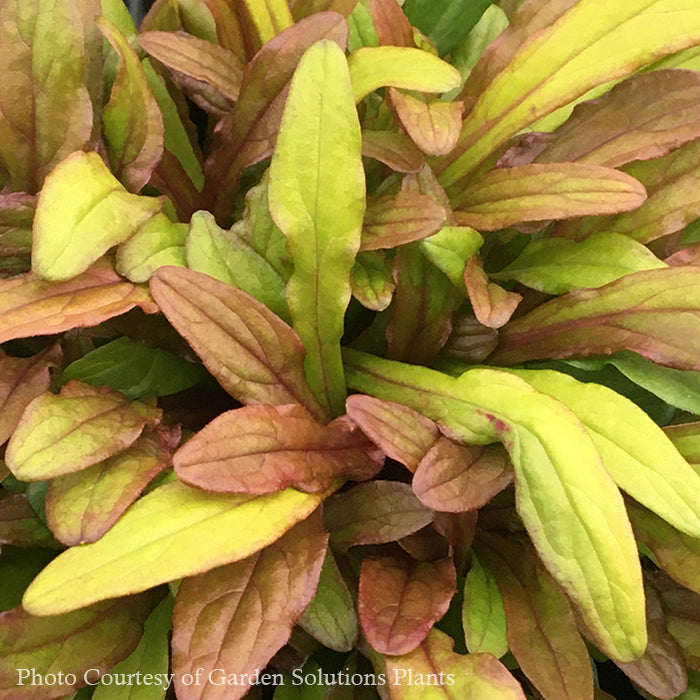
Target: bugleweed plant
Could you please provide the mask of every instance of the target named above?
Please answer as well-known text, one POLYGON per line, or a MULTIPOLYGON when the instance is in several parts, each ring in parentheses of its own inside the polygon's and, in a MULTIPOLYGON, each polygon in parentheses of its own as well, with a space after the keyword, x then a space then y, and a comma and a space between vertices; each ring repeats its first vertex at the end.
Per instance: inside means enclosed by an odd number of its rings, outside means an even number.
POLYGON ((0 469, 0 696, 6 700, 42 698, 314 699, 609 700, 597 671, 616 663, 646 698, 700 699, 700 343, 700 4, 695 0, 529 0, 525 3, 449 0, 157 0, 138 32, 118 0, 0 0, 0 442, 4 444, 0 469))

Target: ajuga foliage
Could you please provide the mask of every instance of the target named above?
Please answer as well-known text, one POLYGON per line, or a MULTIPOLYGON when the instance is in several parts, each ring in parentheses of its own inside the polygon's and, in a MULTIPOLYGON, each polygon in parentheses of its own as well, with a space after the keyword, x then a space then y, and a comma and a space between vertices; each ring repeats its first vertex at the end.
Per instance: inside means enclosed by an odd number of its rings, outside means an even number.
POLYGON ((120 0, 0 0, 0 481, 0 695, 7 700, 71 697, 212 700, 240 698, 315 699, 605 700, 598 670, 613 661, 646 698, 700 698, 700 7, 697 0, 221 0, 158 0, 137 31, 120 0))

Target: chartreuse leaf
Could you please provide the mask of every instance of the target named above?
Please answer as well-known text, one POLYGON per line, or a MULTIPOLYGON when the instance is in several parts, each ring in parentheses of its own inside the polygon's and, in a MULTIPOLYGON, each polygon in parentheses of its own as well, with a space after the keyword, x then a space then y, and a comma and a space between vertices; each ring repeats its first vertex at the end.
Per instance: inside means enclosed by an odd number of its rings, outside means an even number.
POLYGON ((390 264, 381 251, 359 252, 352 269, 350 281, 353 295, 364 307, 377 311, 381 311, 387 308, 391 302, 395 286, 392 276, 390 264))
POLYGON ((213 700, 236 699, 244 695, 270 659, 288 640, 294 624, 308 605, 316 590, 327 545, 328 535, 323 531, 321 514, 317 511, 266 547, 244 559, 184 580, 178 589, 173 617, 173 668, 176 692, 186 698, 190 691, 183 681, 184 674, 195 674, 202 665, 205 670, 198 693, 213 700), (218 680, 227 677, 234 673, 243 680, 234 687, 218 680))
POLYGON ((681 454, 694 468, 700 474, 700 422, 689 423, 666 426, 663 430, 671 440, 676 448, 681 454))
POLYGON ((563 358, 600 354, 611 354, 625 349, 632 350, 655 362, 680 369, 700 370, 700 334, 696 331, 700 324, 700 306, 697 299, 700 286, 700 267, 684 266, 649 270, 629 274, 600 288, 574 291, 543 304, 527 314, 507 324, 500 332, 498 350, 490 357, 495 364, 512 364, 539 358, 563 358))
POLYGON ((250 16, 255 27, 261 44, 265 44, 276 35, 294 23, 289 7, 286 0, 243 0, 243 3, 250 16))
POLYGON ((23 600, 23 607, 33 615, 53 615, 83 607, 97 601, 144 590, 169 581, 203 572, 247 557, 273 542, 298 522, 315 510, 326 494, 304 494, 291 489, 259 497, 236 494, 214 494, 190 488, 177 480, 157 488, 136 502, 108 532, 96 542, 67 550, 51 562, 29 586, 23 600))
POLYGON ((437 422, 449 437, 473 444, 484 444, 501 440, 509 451, 515 470, 517 509, 539 554, 551 574, 575 601, 601 649, 616 660, 630 660, 640 655, 646 644, 643 595, 639 558, 620 492, 604 467, 593 440, 585 427, 565 405, 510 374, 489 369, 472 369, 456 379, 424 367, 409 366, 346 349, 344 355, 350 388, 408 405, 437 422))
POLYGON ((311 388, 325 409, 334 416, 342 413, 346 393, 340 349, 345 311, 351 295, 350 274, 359 247, 365 206, 365 185, 361 154, 361 131, 353 100, 346 60, 342 50, 333 42, 325 40, 315 44, 303 55, 292 81, 270 170, 269 203, 272 216, 287 238, 287 246, 294 264, 294 270, 287 286, 287 296, 294 327, 306 348, 305 372, 311 388))
POLYGON ((502 664, 490 654, 458 654, 452 651, 453 640, 443 632, 433 628, 422 643, 412 652, 399 656, 388 656, 383 658, 389 696, 390 700, 421 700, 429 697, 450 699, 455 698, 481 700, 527 700, 521 686, 502 664))
POLYGON ((562 238, 545 238, 531 241, 514 261, 498 272, 490 275, 495 280, 514 280, 530 287, 549 294, 561 294, 580 288, 590 288, 599 287, 631 273, 643 270, 667 267, 665 263, 658 259, 649 249, 626 236, 614 233, 600 232, 593 234, 581 242, 576 242, 562 238))
POLYGON ((138 31, 127 7, 122 0, 101 0, 101 12, 104 17, 116 26, 123 35, 130 38, 137 34, 138 31))
POLYGON ((39 197, 34 222, 34 236, 32 254, 32 269, 38 276, 51 281, 67 280, 85 271, 111 247, 128 239, 153 217, 161 212, 163 200, 128 193, 111 173, 96 152, 85 153, 78 151, 65 158, 47 177, 39 197))
POLYGON ((102 110, 103 132, 112 172, 130 192, 138 192, 150 180, 150 176, 162 157, 164 140, 163 118, 159 107, 152 93, 139 58, 125 36, 107 19, 102 17, 97 20, 100 30, 119 56, 120 66, 111 91, 110 100, 102 110))
POLYGON ((376 89, 387 86, 432 93, 442 93, 461 85, 461 77, 455 68, 426 51, 409 47, 382 46, 360 48, 352 53, 348 59, 354 97, 357 102, 376 89))
POLYGON ((93 109, 99 107, 102 42, 94 24, 100 7, 98 0, 79 0, 68 3, 56 3, 51 0, 4 2, 0 11, 0 60, 10 71, 0 85, 0 170, 7 174, 12 191, 37 192, 46 176, 58 162, 74 151, 90 147, 94 138, 93 109))
POLYGON ((157 599, 151 593, 102 603, 64 615, 45 617, 37 617, 18 607, 3 613, 0 620, 0 692, 4 697, 30 700, 37 697, 37 689, 45 697, 65 696, 84 684, 84 673, 92 683, 97 683, 99 677, 132 652, 137 645, 142 633, 144 622, 157 599), (62 679, 51 686, 48 696, 41 684, 31 685, 31 669, 42 676, 62 672, 62 679), (21 675, 20 669, 25 669, 25 675, 21 675))
POLYGON ((448 277, 455 287, 461 291, 465 290, 464 275, 467 262, 479 249, 483 243, 483 237, 476 231, 470 227, 444 226, 441 230, 420 242, 421 252, 448 277))
POLYGON ((633 73, 639 68, 662 56, 696 44, 700 38, 700 10, 694 0, 640 0, 634 3, 622 0, 606 3, 606 12, 601 14, 598 0, 584 0, 574 3, 569 0, 540 0, 523 5, 511 18, 511 25, 486 51, 468 78, 463 93, 470 101, 458 146, 444 162, 441 181, 444 186, 459 190, 458 183, 511 136, 538 119, 571 102, 592 88, 633 73))

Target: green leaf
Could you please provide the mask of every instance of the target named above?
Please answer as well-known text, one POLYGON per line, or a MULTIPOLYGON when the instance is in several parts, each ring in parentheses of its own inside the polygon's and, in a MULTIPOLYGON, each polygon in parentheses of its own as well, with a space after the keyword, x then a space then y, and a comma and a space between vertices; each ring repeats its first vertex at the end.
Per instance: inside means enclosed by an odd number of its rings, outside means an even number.
POLYGON ((480 560, 476 554, 472 552, 472 563, 464 582, 462 616, 462 620, 466 644, 471 653, 488 652, 500 659, 508 650, 505 613, 501 596, 494 576, 490 569, 480 560))
POLYGON ((110 101, 104 106, 102 113, 103 132, 112 172, 130 192, 138 192, 150 179, 152 173, 161 159, 164 145, 164 131, 163 118, 159 106, 152 93, 139 58, 126 37, 106 17, 100 17, 97 23, 100 30, 119 57, 119 70, 111 89, 110 101))
POLYGON ((579 243, 562 238, 544 238, 531 241, 516 259, 497 273, 492 273, 491 278, 498 280, 514 280, 534 289, 550 294, 562 294, 580 288, 600 287, 633 272, 668 267, 644 246, 629 238, 615 233, 602 232, 593 234, 579 243))
POLYGON ((482 236, 476 231, 468 227, 444 226, 440 231, 420 242, 421 252, 448 277, 455 287, 461 291, 465 290, 464 275, 467 262, 479 249, 484 242, 482 236))
POLYGON ((358 102, 374 90, 386 86, 431 93, 442 93, 459 86, 461 82, 461 77, 456 69, 428 52, 409 47, 382 46, 361 48, 349 55, 348 62, 355 101, 358 102))
POLYGON ((203 572, 247 557, 273 542, 298 522, 315 510, 326 494, 302 494, 291 489, 260 497, 207 493, 175 481, 156 489, 137 501, 103 537, 94 543, 72 548, 58 556, 39 575, 28 588, 23 600, 23 607, 33 615, 53 615, 83 607, 97 601, 144 590, 169 581, 203 572))
POLYGON ((365 185, 362 165, 360 125, 353 101, 347 65, 343 52, 334 42, 326 40, 313 45, 303 56, 292 81, 270 169, 270 212, 287 239, 287 246, 295 266, 287 287, 287 296, 294 327, 306 348, 305 372, 312 390, 326 410, 333 415, 341 414, 346 394, 340 351, 344 314, 351 295, 350 274, 359 246, 365 206, 365 185))
POLYGON ((81 151, 69 155, 48 175, 39 197, 34 223, 34 237, 32 255, 32 270, 41 277, 53 281, 62 281, 75 277, 86 270, 111 247, 128 239, 162 209, 162 200, 128 193, 108 169, 96 152, 85 153, 81 151))
POLYGON ((395 288, 389 263, 382 252, 378 251, 359 252, 352 269, 350 281, 353 295, 363 306, 372 310, 381 311, 387 308, 391 302, 395 288))
POLYGON ((700 422, 687 423, 667 426, 663 430, 671 440, 676 448, 680 453, 693 467, 697 473, 700 473, 700 422))
POLYGON ((348 50, 352 52, 364 47, 377 47, 379 43, 377 31, 374 26, 372 13, 365 3, 359 1, 347 18, 349 32, 348 35, 348 50))
POLYGON ((574 600, 600 648, 616 660, 630 660, 640 655, 646 645, 643 594, 638 555, 620 493, 605 468, 586 428, 562 403, 536 390, 519 378, 492 369, 474 369, 454 378, 426 368, 406 365, 347 350, 344 354, 349 387, 363 392, 408 405, 436 422, 448 437, 475 445, 501 440, 510 453, 515 469, 516 501, 519 514, 548 571, 574 600))
POLYGON ((467 112, 458 146, 443 163, 441 182, 454 193, 463 179, 510 137, 538 119, 571 102, 592 88, 633 73, 642 66, 662 56, 696 44, 700 38, 700 10, 694 0, 679 0, 669 5, 668 0, 641 0, 632 4, 625 0, 609 1, 603 14, 598 0, 582 0, 575 3, 570 0, 538 0, 521 7, 511 18, 511 25, 485 52, 466 82, 463 93, 467 100, 467 112))
POLYGON ((57 554, 54 550, 35 547, 31 548, 12 547, 3 545, 2 554, 0 558, 0 578, 3 582, 0 592, 0 612, 4 612, 20 605, 23 593, 32 580, 39 572, 57 554))
POLYGON ((512 364, 540 358, 563 358, 601 354, 610 354, 626 349, 634 351, 655 362, 680 369, 700 370, 700 337, 696 331, 700 320, 700 309, 697 302, 700 285, 700 267, 687 266, 656 269, 633 273, 599 288, 574 291, 543 304, 527 314, 507 324, 500 332, 499 347, 490 359, 494 364, 512 364))
POLYGON ((246 239, 250 228, 246 221, 238 223, 229 231, 219 228, 210 212, 198 211, 192 216, 186 243, 187 264, 192 269, 205 273, 214 278, 243 290, 263 303, 272 311, 285 321, 289 321, 289 312, 285 295, 286 280, 246 239))

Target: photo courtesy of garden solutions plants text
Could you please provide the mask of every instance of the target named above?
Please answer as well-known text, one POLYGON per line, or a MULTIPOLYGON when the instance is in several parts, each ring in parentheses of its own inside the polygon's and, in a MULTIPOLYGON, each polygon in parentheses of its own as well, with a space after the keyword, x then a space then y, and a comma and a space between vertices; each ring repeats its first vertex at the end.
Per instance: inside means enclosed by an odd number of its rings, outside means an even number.
POLYGON ((684 0, 157 0, 137 30, 122 0, 0 0, 0 699, 159 700, 523 700, 700 699, 700 1, 684 0))

